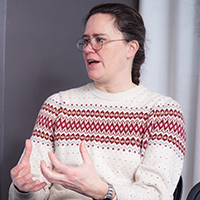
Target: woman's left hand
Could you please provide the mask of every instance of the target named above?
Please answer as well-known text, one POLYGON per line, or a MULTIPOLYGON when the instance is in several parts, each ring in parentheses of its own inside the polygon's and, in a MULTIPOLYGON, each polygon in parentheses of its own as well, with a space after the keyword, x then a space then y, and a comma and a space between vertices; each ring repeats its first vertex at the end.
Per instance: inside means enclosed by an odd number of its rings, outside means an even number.
POLYGON ((108 188, 108 184, 102 180, 100 178, 97 174, 92 161, 85 145, 85 141, 82 141, 80 145, 80 151, 83 161, 82 165, 81 165, 77 167, 70 167, 63 164, 57 159, 53 152, 49 152, 49 157, 51 161, 54 166, 59 172, 54 171, 49 167, 46 165, 45 161, 41 161, 41 169, 42 173, 47 180, 52 183, 56 184, 60 184, 64 187, 68 189, 72 190, 90 197, 95 199, 99 199, 103 197, 107 194, 108 188))

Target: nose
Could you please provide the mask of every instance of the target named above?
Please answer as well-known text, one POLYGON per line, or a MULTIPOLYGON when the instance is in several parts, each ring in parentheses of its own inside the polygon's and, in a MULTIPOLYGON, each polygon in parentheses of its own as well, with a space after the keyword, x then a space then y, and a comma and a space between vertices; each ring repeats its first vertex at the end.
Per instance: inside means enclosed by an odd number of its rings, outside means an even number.
POLYGON ((92 45, 90 41, 88 44, 84 49, 84 53, 95 52, 95 51, 92 47, 92 45))

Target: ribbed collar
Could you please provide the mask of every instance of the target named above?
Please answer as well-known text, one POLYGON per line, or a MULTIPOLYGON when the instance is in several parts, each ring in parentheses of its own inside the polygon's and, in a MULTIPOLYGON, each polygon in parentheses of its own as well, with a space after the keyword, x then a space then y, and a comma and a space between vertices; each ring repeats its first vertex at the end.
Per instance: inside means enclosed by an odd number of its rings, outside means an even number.
POLYGON ((147 88, 142 85, 140 85, 125 91, 117 93, 112 93, 104 92, 96 88, 94 83, 88 83, 87 86, 90 92, 97 97, 103 99, 113 101, 118 101, 124 99, 128 99, 136 97, 142 93, 146 90, 146 89, 147 88))

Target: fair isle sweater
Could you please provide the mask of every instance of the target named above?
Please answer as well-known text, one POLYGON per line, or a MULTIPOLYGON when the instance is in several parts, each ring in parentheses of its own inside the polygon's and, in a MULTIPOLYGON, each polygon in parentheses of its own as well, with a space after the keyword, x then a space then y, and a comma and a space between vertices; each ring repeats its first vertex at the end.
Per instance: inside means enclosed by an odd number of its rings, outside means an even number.
MULTIPOLYGON (((166 200, 173 199, 173 194, 180 176, 182 170, 186 144, 186 137, 184 121, 180 105, 172 99, 156 93, 141 85, 120 93, 108 93, 98 90, 92 82, 79 88, 69 90, 52 95, 45 101, 39 113, 31 138, 33 145, 33 149, 30 161, 32 173, 35 179, 45 180, 40 171, 40 161, 44 159, 47 163, 47 165, 52 166, 47 155, 49 151, 54 151, 57 158, 66 165, 74 167, 82 164, 82 159, 79 150, 79 145, 82 140, 86 140, 86 145, 99 177, 103 180, 113 185, 117 195, 115 199, 122 200, 166 200)), ((67 199, 72 200, 89 200, 90 198, 67 189, 59 185, 49 183, 46 187, 38 192, 31 192, 27 194, 20 194, 11 184, 10 195, 10 199, 61 200, 67 199)))

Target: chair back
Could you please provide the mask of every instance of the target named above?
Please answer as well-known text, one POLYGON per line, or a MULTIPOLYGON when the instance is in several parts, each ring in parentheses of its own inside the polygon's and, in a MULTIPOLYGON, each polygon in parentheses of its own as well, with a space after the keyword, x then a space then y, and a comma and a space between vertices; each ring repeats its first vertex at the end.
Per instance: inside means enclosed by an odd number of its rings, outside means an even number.
POLYGON ((187 200, 200 200, 200 182, 196 184, 190 191, 187 197, 187 200))

